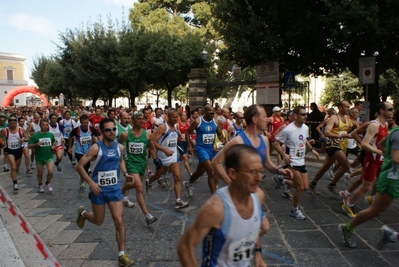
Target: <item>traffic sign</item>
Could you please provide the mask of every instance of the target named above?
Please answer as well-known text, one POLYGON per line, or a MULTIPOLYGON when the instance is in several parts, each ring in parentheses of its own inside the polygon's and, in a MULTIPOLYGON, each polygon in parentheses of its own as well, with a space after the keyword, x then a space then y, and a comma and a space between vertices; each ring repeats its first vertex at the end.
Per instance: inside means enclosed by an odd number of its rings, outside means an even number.
POLYGON ((291 71, 286 71, 284 76, 285 80, 284 85, 286 88, 291 87, 295 87, 295 73, 291 71))
POLYGON ((374 84, 375 82, 375 57, 362 57, 364 58, 359 58, 359 83, 363 85, 364 84, 374 84))

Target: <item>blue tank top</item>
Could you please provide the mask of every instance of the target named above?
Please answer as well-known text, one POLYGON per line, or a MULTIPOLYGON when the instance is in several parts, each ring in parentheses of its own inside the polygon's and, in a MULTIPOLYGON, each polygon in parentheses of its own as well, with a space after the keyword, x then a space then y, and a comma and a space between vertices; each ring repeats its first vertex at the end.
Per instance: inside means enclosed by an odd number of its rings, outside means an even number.
POLYGON ((238 128, 235 123, 233 123, 234 131, 235 131, 234 136, 236 136, 243 132, 243 127, 241 124, 241 128, 238 128))
POLYGON ((263 137, 262 139, 262 135, 258 133, 258 136, 260 140, 260 144, 258 147, 254 147, 251 142, 245 133, 244 131, 237 135, 240 136, 242 138, 245 145, 251 146, 255 148, 258 152, 261 157, 263 165, 265 162, 267 149, 263 137))
POLYGON ((254 254, 253 252, 258 236, 263 216, 263 212, 258 198, 255 194, 251 194, 253 201, 253 214, 247 219, 243 219, 238 212, 232 200, 227 185, 216 192, 221 198, 223 202, 224 217, 220 228, 216 230, 211 230, 203 240, 202 245, 202 267, 245 267, 249 266, 254 254))
POLYGON ((213 118, 211 121, 207 122, 201 117, 200 122, 196 129, 196 144, 195 149, 198 150, 204 150, 204 149, 212 153, 213 153, 213 146, 215 138, 215 134, 217 129, 217 126, 213 118))
POLYGON ((76 143, 75 149, 75 153, 83 155, 86 153, 91 146, 92 144, 92 133, 90 127, 88 128, 86 132, 84 132, 80 126, 77 130, 77 133, 75 137, 75 145, 76 143))
POLYGON ((120 190, 119 168, 121 153, 118 142, 114 141, 113 145, 110 147, 106 146, 103 142, 99 140, 96 144, 100 147, 96 158, 92 163, 91 168, 93 171, 92 180, 100 186, 102 191, 105 192, 120 190))

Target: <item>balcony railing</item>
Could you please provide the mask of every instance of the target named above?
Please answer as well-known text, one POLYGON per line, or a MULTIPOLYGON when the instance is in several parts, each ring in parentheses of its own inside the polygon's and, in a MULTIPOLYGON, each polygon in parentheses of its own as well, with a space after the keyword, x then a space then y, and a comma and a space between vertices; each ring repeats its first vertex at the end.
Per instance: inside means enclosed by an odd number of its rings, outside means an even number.
POLYGON ((13 85, 17 86, 26 85, 28 84, 28 81, 26 80, 10 80, 0 79, 0 85, 13 85))

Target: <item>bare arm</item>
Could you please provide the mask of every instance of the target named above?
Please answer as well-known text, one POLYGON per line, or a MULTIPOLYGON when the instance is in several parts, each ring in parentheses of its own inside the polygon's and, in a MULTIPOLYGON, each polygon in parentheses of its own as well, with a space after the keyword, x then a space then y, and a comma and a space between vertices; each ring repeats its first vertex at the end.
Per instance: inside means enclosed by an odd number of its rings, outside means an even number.
POLYGON ((192 134, 195 129, 196 129, 200 122, 200 119, 198 118, 190 124, 190 126, 187 130, 185 134, 185 140, 187 140, 188 153, 192 154, 193 148, 192 143, 188 140, 190 140, 190 134, 192 134))
MULTIPOLYGON (((151 136, 150 141, 155 149, 153 150, 157 150, 164 152, 167 156, 170 156, 171 152, 173 154, 170 150, 162 146, 158 143, 158 141, 166 132, 166 126, 167 125, 163 124, 154 131, 151 136)), ((155 151, 155 158, 153 159, 157 158, 156 155, 156 151, 155 151)), ((153 155, 154 157, 154 154, 152 154, 153 155)))
POLYGON ((381 155, 383 155, 382 151, 371 145, 370 144, 371 141, 378 132, 379 125, 376 123, 370 123, 368 127, 367 128, 366 134, 361 143, 362 148, 367 151, 381 155))
POLYGON ((98 184, 94 183, 94 182, 86 172, 84 169, 84 167, 93 157, 97 156, 99 149, 98 145, 94 145, 89 148, 88 152, 84 155, 82 157, 79 161, 75 167, 80 176, 84 181, 88 183, 92 191, 95 195, 98 195, 101 191, 101 189, 98 184))
POLYGON ((236 137, 227 143, 226 144, 216 155, 213 159, 211 163, 214 170, 217 176, 221 178, 227 185, 230 184, 231 180, 227 174, 223 165, 225 158, 225 153, 229 148, 230 147, 235 144, 242 144, 243 142, 242 138, 239 136, 236 137))
POLYGON ((177 252, 181 263, 183 267, 192 267, 197 266, 196 259, 194 252, 194 246, 198 244, 206 235, 211 229, 218 229, 222 222, 224 217, 223 210, 223 204, 221 198, 217 195, 213 195, 201 208, 198 212, 197 216, 194 222, 188 229, 184 235, 180 239, 177 246, 177 252))

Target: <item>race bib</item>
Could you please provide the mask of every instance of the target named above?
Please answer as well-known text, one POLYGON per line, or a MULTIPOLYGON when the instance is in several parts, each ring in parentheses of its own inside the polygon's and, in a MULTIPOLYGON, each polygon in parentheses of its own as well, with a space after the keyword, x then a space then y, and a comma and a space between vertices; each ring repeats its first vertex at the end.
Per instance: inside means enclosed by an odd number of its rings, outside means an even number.
POLYGON ((91 136, 83 136, 85 137, 80 137, 80 143, 83 147, 83 145, 88 145, 90 144, 92 139, 91 136))
POLYGON ((202 136, 202 140, 203 144, 213 144, 214 142, 214 134, 203 134, 202 136))
POLYGON ((20 148, 20 142, 10 142, 10 147, 8 148, 12 149, 16 149, 20 148))
POLYGON ((397 169, 392 169, 388 172, 387 177, 388 179, 397 180, 398 180, 398 174, 396 170, 397 169))
POLYGON ((139 143, 129 142, 129 153, 134 154, 142 154, 144 151, 144 143, 139 143))
POLYGON ((247 237, 238 241, 231 243, 228 248, 228 259, 227 259, 229 263, 237 263, 251 260, 253 257, 254 253, 254 249, 256 241, 256 238, 247 237))
POLYGON ((294 156, 300 158, 306 157, 305 156, 305 154, 306 150, 304 144, 300 144, 300 145, 295 147, 294 152, 294 156))
POLYGON ((72 127, 65 127, 64 130, 65 133, 70 133, 72 131, 72 127))
MULTIPOLYGON (((347 134, 347 131, 341 131, 340 130, 339 135, 347 134)), ((345 138, 340 138, 337 140, 341 141, 345 140, 345 138)))
POLYGON ((117 171, 115 170, 110 170, 112 171, 100 172, 99 170, 98 175, 98 184, 101 186, 109 186, 116 185, 118 181, 117 175, 117 171))
POLYGON ((51 139, 49 138, 40 138, 39 140, 41 143, 41 147, 44 147, 51 146, 51 139))
POLYGON ((170 140, 169 142, 168 140, 167 146, 168 148, 172 148, 172 149, 176 147, 177 147, 177 143, 176 140, 170 140))

